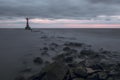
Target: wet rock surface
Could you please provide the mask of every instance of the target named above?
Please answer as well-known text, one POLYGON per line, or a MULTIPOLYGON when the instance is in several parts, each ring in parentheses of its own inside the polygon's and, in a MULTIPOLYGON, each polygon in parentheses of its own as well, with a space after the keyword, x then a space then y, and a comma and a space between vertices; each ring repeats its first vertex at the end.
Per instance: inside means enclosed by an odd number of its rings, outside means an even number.
MULTIPOLYGON (((106 62, 105 64, 95 63, 95 64, 91 66, 87 66, 86 63, 87 60, 77 63, 78 62, 74 62, 74 58, 72 57, 65 57, 69 55, 60 54, 62 55, 59 55, 55 58, 58 58, 54 60, 56 61, 43 68, 41 72, 39 73, 41 74, 37 74, 31 77, 29 80, 118 80, 120 79, 119 75, 120 77, 119 73, 120 75, 119 67, 120 69, 120 65, 119 63, 115 65, 116 64, 108 65, 106 62)), ((89 57, 88 55, 88 51, 87 54, 88 58, 89 57)), ((90 51, 90 55, 92 55, 91 53, 90 51)))
POLYGON ((65 43, 64 45, 69 46, 78 47, 82 47, 83 45, 83 43, 71 42, 67 42, 69 43, 65 43))
MULTIPOLYGON (((26 78, 22 77, 21 76, 16 78, 15 80, 119 80, 120 78, 120 63, 108 63, 100 61, 103 60, 101 59, 107 60, 107 59, 104 54, 104 56, 99 53, 101 52, 96 52, 93 50, 84 50, 84 49, 80 51, 80 53, 76 50, 73 49, 69 47, 64 47, 63 50, 64 52, 61 54, 57 55, 51 58, 53 59, 52 63, 51 63, 47 61, 46 62, 47 65, 43 67, 41 71, 38 73, 30 76, 26 78), (79 60, 80 58, 80 62, 79 60), (82 62, 81 60, 82 58, 82 62), (78 57, 75 57, 76 56, 78 57)), ((37 57, 32 61, 36 64, 42 64, 43 62, 43 60, 39 57, 37 57)), ((48 48, 42 48, 46 51, 48 51, 48 48)))
POLYGON ((69 71, 68 67, 63 63, 61 62, 55 62, 51 64, 42 69, 42 71, 40 73, 33 76, 28 79, 30 80, 64 80, 67 75, 69 71))
POLYGON ((61 39, 64 37, 55 38, 54 36, 53 38, 48 40, 49 37, 45 35, 41 36, 41 40, 45 40, 49 43, 44 43, 45 47, 41 47, 40 49, 40 53, 37 55, 41 57, 36 57, 33 59, 33 63, 36 64, 41 64, 38 66, 36 66, 41 68, 41 70, 36 73, 37 72, 32 72, 32 68, 24 69, 23 72, 27 72, 31 74, 27 77, 24 75, 16 77, 16 79, 14 80, 120 80, 120 63, 119 61, 115 61, 114 58, 117 56, 113 57, 114 52, 113 54, 112 52, 106 50, 100 49, 100 51, 96 51, 93 49, 90 48, 93 46, 85 44, 76 42, 70 42, 60 41, 59 38, 61 39), (53 39, 57 40, 59 42, 54 42, 53 39), (43 59, 45 58, 45 60, 44 60, 43 59), (44 62, 44 61, 45 61, 45 65, 44 62))
POLYGON ((37 57, 32 61, 36 64, 42 64, 43 62, 43 60, 39 57, 37 57))

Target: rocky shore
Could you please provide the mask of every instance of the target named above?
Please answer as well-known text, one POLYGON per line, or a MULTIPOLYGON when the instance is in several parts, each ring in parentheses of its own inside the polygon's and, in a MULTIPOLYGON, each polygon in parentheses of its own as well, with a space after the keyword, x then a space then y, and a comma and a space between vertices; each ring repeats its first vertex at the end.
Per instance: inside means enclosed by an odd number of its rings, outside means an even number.
POLYGON ((71 41, 63 37, 49 36, 48 36, 43 32, 41 32, 41 36, 40 39, 45 43, 41 43, 45 46, 39 48, 40 52, 36 54, 33 54, 29 56, 30 60, 28 59, 28 62, 24 63, 26 62, 22 63, 28 66, 23 70, 21 70, 15 80, 120 80, 120 60, 119 62, 120 57, 119 52, 107 51, 102 48, 98 50, 97 51, 93 49, 91 45, 86 45, 88 44, 72 41, 71 41))

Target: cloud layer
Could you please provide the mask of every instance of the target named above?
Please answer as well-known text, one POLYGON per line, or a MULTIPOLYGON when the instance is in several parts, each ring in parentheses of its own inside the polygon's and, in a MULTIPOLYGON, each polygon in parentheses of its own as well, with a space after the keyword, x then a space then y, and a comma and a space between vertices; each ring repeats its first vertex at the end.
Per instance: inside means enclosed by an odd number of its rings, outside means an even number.
POLYGON ((97 3, 110 4, 119 4, 120 2, 120 0, 88 0, 93 3, 97 3))
MULTIPOLYGON (((15 26, 13 27, 20 26, 18 27, 24 26, 25 22, 24 18, 27 17, 33 18, 32 19, 31 21, 32 25, 37 26, 41 25, 42 26, 53 27, 51 26, 58 27, 64 27, 70 25, 72 26, 77 25, 77 27, 82 26, 87 26, 81 24, 96 24, 91 26, 95 26, 97 24, 104 24, 100 26, 110 26, 105 24, 117 24, 115 26, 119 27, 120 21, 120 0, 0 0, 0 27, 2 27, 7 26, 5 27, 11 26, 15 26)), ((114 28, 114 25, 112 25, 113 26, 114 28)))
POLYGON ((28 16, 32 18, 41 18, 58 19, 90 19, 100 15, 119 15, 120 13, 119 5, 118 5, 120 2, 119 0, 0 0, 0 17, 9 17, 7 18, 14 17, 24 17, 28 16), (109 2, 110 4, 110 5, 108 4, 109 2))

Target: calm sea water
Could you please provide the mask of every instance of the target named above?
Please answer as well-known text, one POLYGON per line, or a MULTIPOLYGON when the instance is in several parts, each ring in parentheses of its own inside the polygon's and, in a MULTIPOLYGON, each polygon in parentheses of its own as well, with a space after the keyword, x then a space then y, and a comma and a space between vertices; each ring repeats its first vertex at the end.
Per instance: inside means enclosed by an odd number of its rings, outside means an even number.
POLYGON ((67 41, 73 41, 80 42, 92 45, 94 49, 98 49, 103 48, 107 50, 114 51, 119 51, 120 53, 120 29, 33 29, 33 31, 38 31, 38 32, 34 32, 26 31, 22 29, 0 29, 0 80, 13 80, 15 75, 16 75, 21 67, 24 67, 21 64, 21 59, 25 54, 29 53, 34 46, 40 43, 38 42, 40 38, 39 37, 41 34, 39 32, 40 31, 45 33, 45 35, 52 36, 56 36, 56 37, 60 36, 66 38, 62 40, 67 41))

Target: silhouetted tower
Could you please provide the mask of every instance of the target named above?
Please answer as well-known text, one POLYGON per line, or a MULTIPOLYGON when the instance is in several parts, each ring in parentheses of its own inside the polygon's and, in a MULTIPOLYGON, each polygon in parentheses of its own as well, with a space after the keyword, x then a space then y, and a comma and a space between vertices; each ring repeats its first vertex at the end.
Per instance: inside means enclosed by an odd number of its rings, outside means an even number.
POLYGON ((31 30, 31 27, 29 25, 29 18, 26 18, 26 22, 27 20, 25 30, 31 30))

